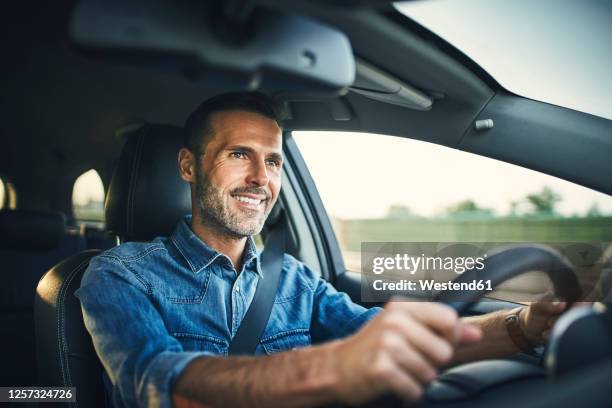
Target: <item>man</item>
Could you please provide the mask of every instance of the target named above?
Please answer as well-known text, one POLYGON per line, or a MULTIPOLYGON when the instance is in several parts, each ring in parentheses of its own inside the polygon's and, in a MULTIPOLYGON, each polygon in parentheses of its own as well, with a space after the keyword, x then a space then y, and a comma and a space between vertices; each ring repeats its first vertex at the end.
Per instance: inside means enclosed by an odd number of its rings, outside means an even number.
POLYGON ((226 357, 229 343, 234 336, 254 295, 258 280, 265 279, 252 236, 258 234, 279 194, 283 161, 281 122, 272 101, 258 93, 222 94, 203 103, 187 120, 185 146, 178 155, 179 175, 191 185, 192 215, 179 222, 172 236, 147 243, 127 243, 93 258, 77 293, 82 305, 85 322, 111 384, 115 406, 298 407, 335 403, 359 404, 385 393, 394 393, 408 400, 419 399, 424 385, 436 378, 437 369, 451 363, 508 355, 528 345, 541 342, 554 321, 566 306, 562 303, 541 302, 516 311, 520 322, 519 332, 510 337, 504 320, 507 312, 460 320, 451 308, 438 304, 400 301, 388 303, 385 308, 366 309, 355 304, 296 259, 285 254, 282 273, 273 308, 255 357, 226 357))

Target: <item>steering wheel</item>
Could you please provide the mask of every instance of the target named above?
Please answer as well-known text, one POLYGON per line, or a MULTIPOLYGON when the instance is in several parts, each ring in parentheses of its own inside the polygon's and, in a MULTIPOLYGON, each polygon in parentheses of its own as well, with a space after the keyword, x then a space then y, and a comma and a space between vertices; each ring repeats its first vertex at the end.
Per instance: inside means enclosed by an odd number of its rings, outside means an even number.
MULTIPOLYGON (((451 282, 456 283, 465 283, 477 280, 491 280, 490 290, 486 285, 482 285, 482 289, 463 291, 446 291, 438 293, 433 299, 448 305, 454 309, 461 315, 468 311, 476 302, 502 282, 527 272, 534 271, 541 271, 547 274, 553 284, 555 295, 565 300, 570 304, 579 299, 582 292, 574 267, 562 254, 550 247, 542 245, 518 245, 504 248, 492 253, 483 261, 484 267, 479 270, 474 268, 465 272, 451 282)), ((485 362, 464 364, 453 369, 455 375, 452 381, 459 380, 462 374, 471 387, 477 386, 479 382, 486 387, 494 387, 496 383, 506 383, 516 380, 528 378, 536 378, 541 372, 535 373, 536 368, 531 364, 500 360, 494 360, 485 362), (512 372, 512 378, 504 377, 505 371, 512 372)), ((403 402, 392 396, 386 396, 375 401, 368 403, 364 407, 392 408, 406 406, 403 402)), ((435 402, 420 401, 419 406, 438 406, 435 402)), ((438 392, 440 388, 430 387, 426 393, 438 392)), ((469 404, 469 399, 462 402, 469 404)))
MULTIPOLYGON (((530 271, 540 271, 546 273, 554 285, 554 293, 559 297, 565 300, 570 304, 579 299, 582 293, 580 285, 573 266, 561 253, 548 246, 531 244, 532 245, 519 245, 503 248, 493 253, 483 261, 484 267, 480 270, 473 268, 460 275, 451 282, 456 283, 467 283, 477 280, 487 280, 491 282, 490 289, 494 288, 501 283, 514 277, 530 271)), ((487 293, 491 291, 486 285, 482 285, 482 289, 459 291, 446 291, 438 293, 434 298, 434 300, 444 303, 456 310, 460 315, 466 312, 480 299, 487 293)))

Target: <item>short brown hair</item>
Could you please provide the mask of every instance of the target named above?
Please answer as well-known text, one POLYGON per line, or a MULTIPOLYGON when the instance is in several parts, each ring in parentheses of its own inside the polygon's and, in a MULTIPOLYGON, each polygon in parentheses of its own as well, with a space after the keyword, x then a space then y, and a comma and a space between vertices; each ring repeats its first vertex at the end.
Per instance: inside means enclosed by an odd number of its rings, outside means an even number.
POLYGON ((232 110, 237 110, 256 113, 274 120, 282 130, 283 113, 279 105, 271 97, 259 92, 230 92, 214 96, 204 101, 187 119, 185 126, 184 146, 193 152, 199 158, 204 152, 204 148, 213 135, 210 123, 211 115, 216 112, 232 110))

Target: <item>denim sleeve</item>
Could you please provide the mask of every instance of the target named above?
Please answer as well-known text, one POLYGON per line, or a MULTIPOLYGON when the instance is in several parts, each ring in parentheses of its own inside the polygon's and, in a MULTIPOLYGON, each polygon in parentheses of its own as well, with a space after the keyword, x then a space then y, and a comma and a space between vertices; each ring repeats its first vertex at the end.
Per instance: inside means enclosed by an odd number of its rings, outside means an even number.
POLYGON ((315 287, 312 318, 311 325, 311 335, 314 343, 328 341, 345 337, 350 335, 357 331, 360 327, 379 313, 382 308, 376 307, 368 309, 353 302, 346 293, 338 292, 330 283, 317 276, 304 265, 306 275, 312 279, 315 287))
POLYGON ((204 352, 184 352, 179 342, 167 332, 163 320, 149 298, 150 289, 118 259, 106 256, 99 256, 92 259, 90 265, 81 282, 81 286, 76 292, 76 296, 80 299, 85 325, 91 336, 97 353, 113 385, 113 402, 115 406, 144 407, 171 407, 172 382, 191 360, 197 357, 208 354, 204 352))

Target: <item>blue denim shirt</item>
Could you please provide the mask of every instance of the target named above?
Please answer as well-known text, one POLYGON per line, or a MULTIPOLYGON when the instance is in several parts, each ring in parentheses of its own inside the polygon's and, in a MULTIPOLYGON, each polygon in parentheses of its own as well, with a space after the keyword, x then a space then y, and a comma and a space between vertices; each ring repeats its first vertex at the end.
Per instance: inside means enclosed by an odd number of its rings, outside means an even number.
MULTIPOLYGON (((254 295, 258 279, 265 279, 265 271, 261 270, 259 257, 252 238, 247 239, 241 272, 237 273, 228 257, 208 247, 190 229, 190 215, 179 222, 171 237, 159 237, 148 243, 129 242, 111 249, 92 259, 76 293, 81 302, 85 324, 112 385, 112 398, 115 406, 171 407, 172 382, 189 362, 198 356, 227 355, 229 344, 236 332, 254 295)), ((352 302, 346 294, 340 293, 300 261, 286 254, 283 261, 283 271, 270 317, 255 354, 264 355, 347 336, 376 314, 377 309, 366 309, 352 302)))

